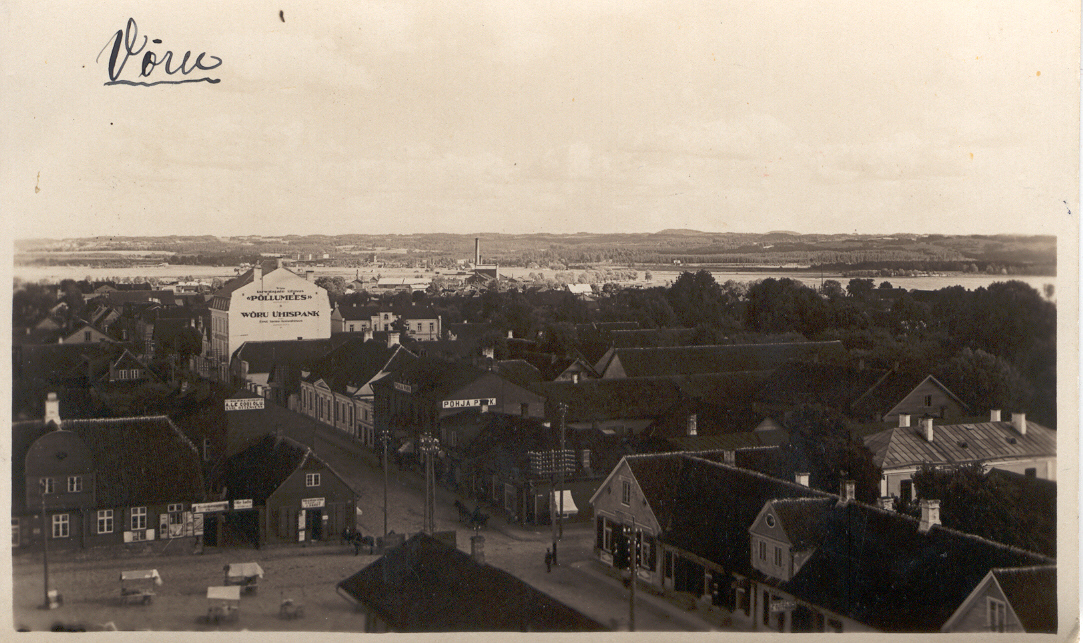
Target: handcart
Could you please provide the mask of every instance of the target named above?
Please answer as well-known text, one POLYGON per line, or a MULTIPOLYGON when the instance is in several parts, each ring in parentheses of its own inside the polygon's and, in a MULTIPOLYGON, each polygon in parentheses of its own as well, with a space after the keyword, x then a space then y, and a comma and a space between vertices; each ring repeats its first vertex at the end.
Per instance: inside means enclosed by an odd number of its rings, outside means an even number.
POLYGON ((209 603, 207 617, 207 622, 217 624, 225 620, 236 621, 239 615, 240 595, 241 588, 237 586, 210 586, 207 590, 207 598, 209 603))
POLYGON ((123 604, 140 604, 147 605, 151 603, 155 595, 155 587, 162 585, 162 579, 156 569, 144 570, 123 571, 120 576, 121 586, 121 600, 123 604))
POLYGON ((264 572, 258 563, 252 562, 247 563, 235 563, 225 565, 224 570, 225 574, 224 585, 228 586, 237 585, 242 587, 246 593, 256 593, 258 590, 259 581, 263 576, 264 572))

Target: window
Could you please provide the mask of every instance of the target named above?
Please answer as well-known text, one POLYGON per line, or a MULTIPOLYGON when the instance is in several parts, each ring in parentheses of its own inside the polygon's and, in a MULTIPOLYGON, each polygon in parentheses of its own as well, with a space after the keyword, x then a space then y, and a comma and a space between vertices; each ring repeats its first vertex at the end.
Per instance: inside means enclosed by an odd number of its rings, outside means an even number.
POLYGON ((762 561, 767 561, 767 547, 766 542, 761 541, 759 544, 759 556, 762 561))
POLYGON ((924 396, 924 406, 927 407, 931 407, 932 405, 932 397, 931 395, 928 395, 924 396))
POLYGON ((69 476, 67 482, 68 493, 77 493, 82 492, 82 480, 81 476, 69 476))
POLYGON ((1006 619, 1006 604, 998 599, 988 598, 988 623, 990 631, 997 632, 1004 632, 1006 619))
POLYGON ((430 333, 434 332, 435 328, 435 324, 434 322, 430 322, 429 325, 429 329, 430 333))
POLYGON ((40 487, 43 491, 43 494, 50 494, 55 492, 54 480, 51 478, 42 478, 40 483, 40 487))
POLYGON ((776 546, 774 549, 774 562, 775 566, 781 568, 783 564, 783 560, 782 551, 781 547, 776 546))
POLYGON ((146 507, 133 507, 131 510, 131 530, 135 531, 140 530, 145 530, 147 527, 147 514, 146 507))
POLYGON ((85 331, 84 334, 84 341, 86 342, 90 342, 92 337, 92 335, 91 331, 85 331))
POLYGON ((168 505, 167 513, 184 512, 183 504, 179 503, 173 504, 172 503, 168 505))
POLYGON ((69 535, 69 514, 56 514, 52 516, 52 538, 67 538, 69 535))
POLYGON ((209 438, 204 438, 203 443, 203 457, 204 461, 209 461, 210 457, 211 441, 209 438))
POLYGON ((621 501, 624 505, 628 506, 631 502, 631 485, 630 481, 622 481, 622 496, 621 501))
POLYGON ((306 473, 306 487, 316 487, 320 486, 320 473, 306 473))
POLYGON ((97 533, 100 534, 112 533, 114 526, 113 522, 114 518, 113 509, 107 509, 97 511, 97 533))

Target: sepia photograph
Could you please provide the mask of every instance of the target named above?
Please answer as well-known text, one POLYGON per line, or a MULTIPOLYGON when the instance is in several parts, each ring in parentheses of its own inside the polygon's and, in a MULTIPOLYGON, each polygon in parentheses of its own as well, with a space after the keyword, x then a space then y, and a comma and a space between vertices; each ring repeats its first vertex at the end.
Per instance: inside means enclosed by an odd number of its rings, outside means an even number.
POLYGON ((1078 639, 1080 3, 818 2, 325 0, 164 3, 0 2, 5 29, 0 42, 0 177, 12 360, 0 385, 11 390, 4 458, 10 467, 10 554, 0 572, 0 632, 192 632, 215 638, 256 633, 540 633, 915 634, 1004 633, 1078 639))

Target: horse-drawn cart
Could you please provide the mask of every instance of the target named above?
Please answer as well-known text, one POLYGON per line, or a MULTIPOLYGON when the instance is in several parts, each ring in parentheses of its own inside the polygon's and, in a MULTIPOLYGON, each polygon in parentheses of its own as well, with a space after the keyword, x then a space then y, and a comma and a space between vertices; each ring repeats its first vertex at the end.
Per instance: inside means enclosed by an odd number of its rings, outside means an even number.
POLYGON ((121 600, 123 604, 142 604, 146 605, 151 603, 155 594, 154 588, 161 585, 162 581, 156 569, 145 570, 123 571, 120 576, 121 586, 121 600))

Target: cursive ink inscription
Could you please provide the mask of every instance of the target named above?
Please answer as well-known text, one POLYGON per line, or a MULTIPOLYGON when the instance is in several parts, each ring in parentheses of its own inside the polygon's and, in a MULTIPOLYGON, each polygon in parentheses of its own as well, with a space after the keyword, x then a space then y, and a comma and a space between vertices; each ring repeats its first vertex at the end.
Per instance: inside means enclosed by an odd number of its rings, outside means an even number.
MULTIPOLYGON (((186 51, 177 66, 173 67, 173 52, 169 51, 159 54, 147 48, 148 42, 147 36, 143 36, 140 44, 137 24, 133 18, 129 18, 124 30, 119 30, 113 35, 100 52, 96 61, 100 60, 102 53, 111 48, 108 63, 108 72, 109 80, 105 85, 153 86, 163 84, 177 84, 198 82, 219 83, 221 79, 208 77, 145 81, 139 81, 122 79, 121 75, 129 58, 142 56, 139 65, 138 78, 149 78, 156 69, 161 68, 169 77, 179 73, 183 76, 187 76, 196 70, 209 71, 217 68, 222 65, 222 59, 204 52, 197 55, 190 65, 191 51, 186 51)), ((162 39, 153 39, 153 44, 162 44, 162 39)))

